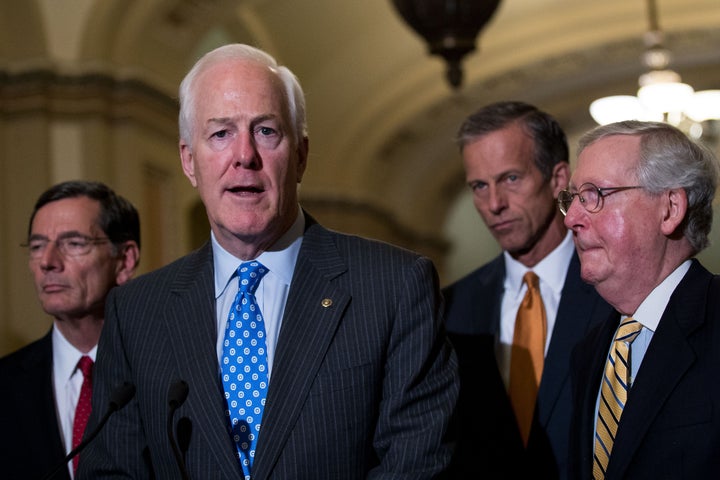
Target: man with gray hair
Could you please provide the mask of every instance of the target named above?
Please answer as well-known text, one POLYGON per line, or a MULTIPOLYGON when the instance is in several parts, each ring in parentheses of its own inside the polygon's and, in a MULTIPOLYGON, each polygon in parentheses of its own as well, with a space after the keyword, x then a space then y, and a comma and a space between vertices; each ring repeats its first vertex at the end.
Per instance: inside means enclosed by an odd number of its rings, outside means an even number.
POLYGON ((80 474, 86 478, 233 479, 429 479, 438 477, 450 461, 451 447, 444 439, 459 390, 455 357, 442 328, 440 295, 436 271, 429 259, 387 244, 326 230, 299 206, 297 189, 308 163, 308 145, 304 96, 295 76, 266 53, 244 44, 222 46, 201 58, 180 85, 180 154, 183 171, 204 201, 211 229, 211 239, 200 249, 159 270, 138 279, 135 287, 119 290, 108 299, 108 322, 99 347, 93 414, 105 411, 111 387, 128 380, 137 386, 137 398, 112 418, 80 463, 80 474), (176 446, 172 442, 174 408, 183 426, 192 423, 176 446), (187 383, 186 400, 179 394, 187 383))
POLYGON ((717 187, 719 165, 711 152, 690 140, 680 130, 667 124, 630 121, 598 127, 581 138, 578 163, 568 189, 559 195, 558 202, 568 228, 572 229, 581 264, 581 278, 593 285, 601 296, 617 310, 609 319, 591 332, 575 350, 573 360, 574 415, 571 430, 571 477, 579 479, 652 478, 717 478, 720 474, 720 381, 720 277, 713 275, 693 257, 707 246, 713 214, 712 203, 717 187))

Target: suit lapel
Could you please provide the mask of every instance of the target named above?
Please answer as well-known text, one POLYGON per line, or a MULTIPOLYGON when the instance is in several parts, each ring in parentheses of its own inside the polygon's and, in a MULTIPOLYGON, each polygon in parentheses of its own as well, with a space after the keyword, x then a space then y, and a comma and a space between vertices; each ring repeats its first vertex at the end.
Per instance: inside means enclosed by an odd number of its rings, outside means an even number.
POLYGON ((705 312, 708 287, 712 275, 694 260, 691 268, 673 293, 652 339, 637 376, 637 380, 630 391, 627 405, 623 413, 613 452, 623 452, 619 455, 612 455, 608 467, 608 477, 622 477, 649 428, 673 390, 696 359, 695 353, 689 342, 690 335, 705 322, 705 312))
MULTIPOLYGON (((59 420, 57 416, 53 383, 53 369, 52 328, 39 342, 38 348, 34 349, 21 363, 23 384, 16 394, 23 395, 24 411, 33 412, 33 419, 29 421, 33 428, 34 432, 30 434, 19 434, 18 438, 31 438, 38 448, 46 454, 37 460, 42 466, 35 469, 48 471, 65 457, 66 453, 61 440, 62 435, 59 426, 59 420)), ((70 479, 68 469, 63 468, 54 478, 70 479)))
POLYGON ((269 387, 268 396, 263 418, 263 431, 259 438, 258 453, 255 461, 253 479, 262 480, 268 477, 282 450, 295 424, 345 309, 350 301, 350 295, 334 286, 332 280, 347 269, 334 244, 331 235, 308 216, 309 220, 291 284, 276 351, 275 365, 269 387))
POLYGON ((214 289, 212 249, 209 243, 198 251, 174 280, 170 288, 170 296, 164 320, 167 327, 167 332, 178 370, 190 387, 188 402, 192 404, 193 415, 198 417, 192 419, 197 429, 193 435, 204 435, 215 456, 214 462, 228 479, 240 475, 238 462, 234 461, 234 451, 228 434, 224 411, 223 393, 219 378, 216 348, 216 309, 214 289))
POLYGON ((489 271, 484 275, 478 279, 478 284, 477 295, 472 298, 472 302, 469 307, 472 313, 470 317, 475 325, 481 329, 478 333, 474 331, 471 333, 491 334, 496 340, 499 335, 501 303, 497 300, 502 298, 504 290, 505 266, 503 255, 499 255, 488 265, 489 271))

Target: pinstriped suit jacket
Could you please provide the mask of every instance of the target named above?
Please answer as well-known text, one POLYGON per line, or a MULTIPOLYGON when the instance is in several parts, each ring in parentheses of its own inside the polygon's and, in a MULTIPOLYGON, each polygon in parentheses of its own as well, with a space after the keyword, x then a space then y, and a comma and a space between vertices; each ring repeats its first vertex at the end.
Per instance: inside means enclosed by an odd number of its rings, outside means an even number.
MULTIPOLYGON (((252 479, 411 479, 436 478, 450 461, 451 449, 443 440, 459 389, 456 360, 442 330, 441 306, 435 270, 429 260, 386 244, 328 231, 307 215, 307 226, 285 308, 252 479), (323 307, 323 299, 332 299, 332 306, 323 307)), ((112 292, 108 299, 106 321, 99 348, 93 404, 96 415, 106 410, 111 387, 128 380, 137 386, 137 397, 123 410, 115 414, 81 458, 80 478, 151 478, 141 452, 147 447, 157 479, 181 478, 167 437, 167 388, 175 379, 184 379, 191 389, 187 400, 175 415, 192 421, 192 434, 186 464, 191 478, 198 480, 242 478, 225 425, 223 390, 218 374, 212 258, 212 248, 208 245, 162 269, 139 278, 112 292)))

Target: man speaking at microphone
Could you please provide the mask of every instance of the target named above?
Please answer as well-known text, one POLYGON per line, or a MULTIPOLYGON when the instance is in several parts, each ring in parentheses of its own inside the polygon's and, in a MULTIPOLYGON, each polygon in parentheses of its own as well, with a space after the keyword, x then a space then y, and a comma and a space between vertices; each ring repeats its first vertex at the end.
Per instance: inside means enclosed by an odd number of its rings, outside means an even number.
MULTIPOLYGON (((100 182, 72 181, 55 185, 43 193, 37 201, 30 219, 27 243, 30 267, 39 301, 44 311, 53 318, 53 327, 44 337, 0 360, 0 383, 6 388, 0 400, 0 477, 9 480, 40 479, 62 463, 65 456, 81 442, 90 411, 93 365, 104 320, 105 299, 110 289, 131 279, 139 262, 140 229, 138 212, 131 204, 100 182)), ((59 479, 73 479, 77 463, 77 457, 52 478, 59 479)))
POLYGON ((295 76, 266 53, 239 43, 218 48, 199 59, 180 86, 180 154, 183 171, 203 200, 211 228, 211 239, 198 250, 113 292, 108 300, 107 323, 100 342, 94 406, 101 407, 111 386, 127 380, 137 386, 136 400, 117 413, 83 455, 81 478, 179 479, 186 475, 194 480, 227 479, 359 480, 369 478, 436 479, 450 462, 451 447, 444 439, 459 389, 456 360, 442 329, 441 300, 436 273, 429 259, 387 244, 327 230, 299 207, 298 188, 309 160, 304 95, 295 76), (176 415, 193 423, 185 459, 174 453, 168 389, 180 379, 188 383, 189 393, 176 415), (145 464, 142 452, 148 450, 153 469, 145 464))

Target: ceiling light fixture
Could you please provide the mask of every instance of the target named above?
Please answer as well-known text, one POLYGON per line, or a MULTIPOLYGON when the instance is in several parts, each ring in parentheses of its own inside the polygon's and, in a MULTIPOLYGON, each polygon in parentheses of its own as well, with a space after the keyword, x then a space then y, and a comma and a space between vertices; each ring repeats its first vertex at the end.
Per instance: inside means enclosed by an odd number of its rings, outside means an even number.
POLYGON ((689 84, 683 83, 679 74, 669 68, 672 53, 663 45, 664 36, 659 24, 656 0, 647 0, 647 8, 649 29, 644 35, 645 50, 642 56, 642 62, 650 70, 639 77, 639 89, 636 96, 626 95, 618 95, 600 98, 590 104, 590 114, 597 123, 604 124, 630 119, 652 121, 661 121, 681 127, 694 137, 699 138, 702 134, 701 122, 720 119, 720 90, 708 90, 696 92, 689 84))
POLYGON ((501 0, 392 0, 393 5, 407 24, 426 40, 431 54, 443 56, 447 64, 446 78, 451 86, 456 90, 462 83, 463 75, 461 61, 464 56, 475 49, 476 37, 481 29, 492 17, 501 0))

